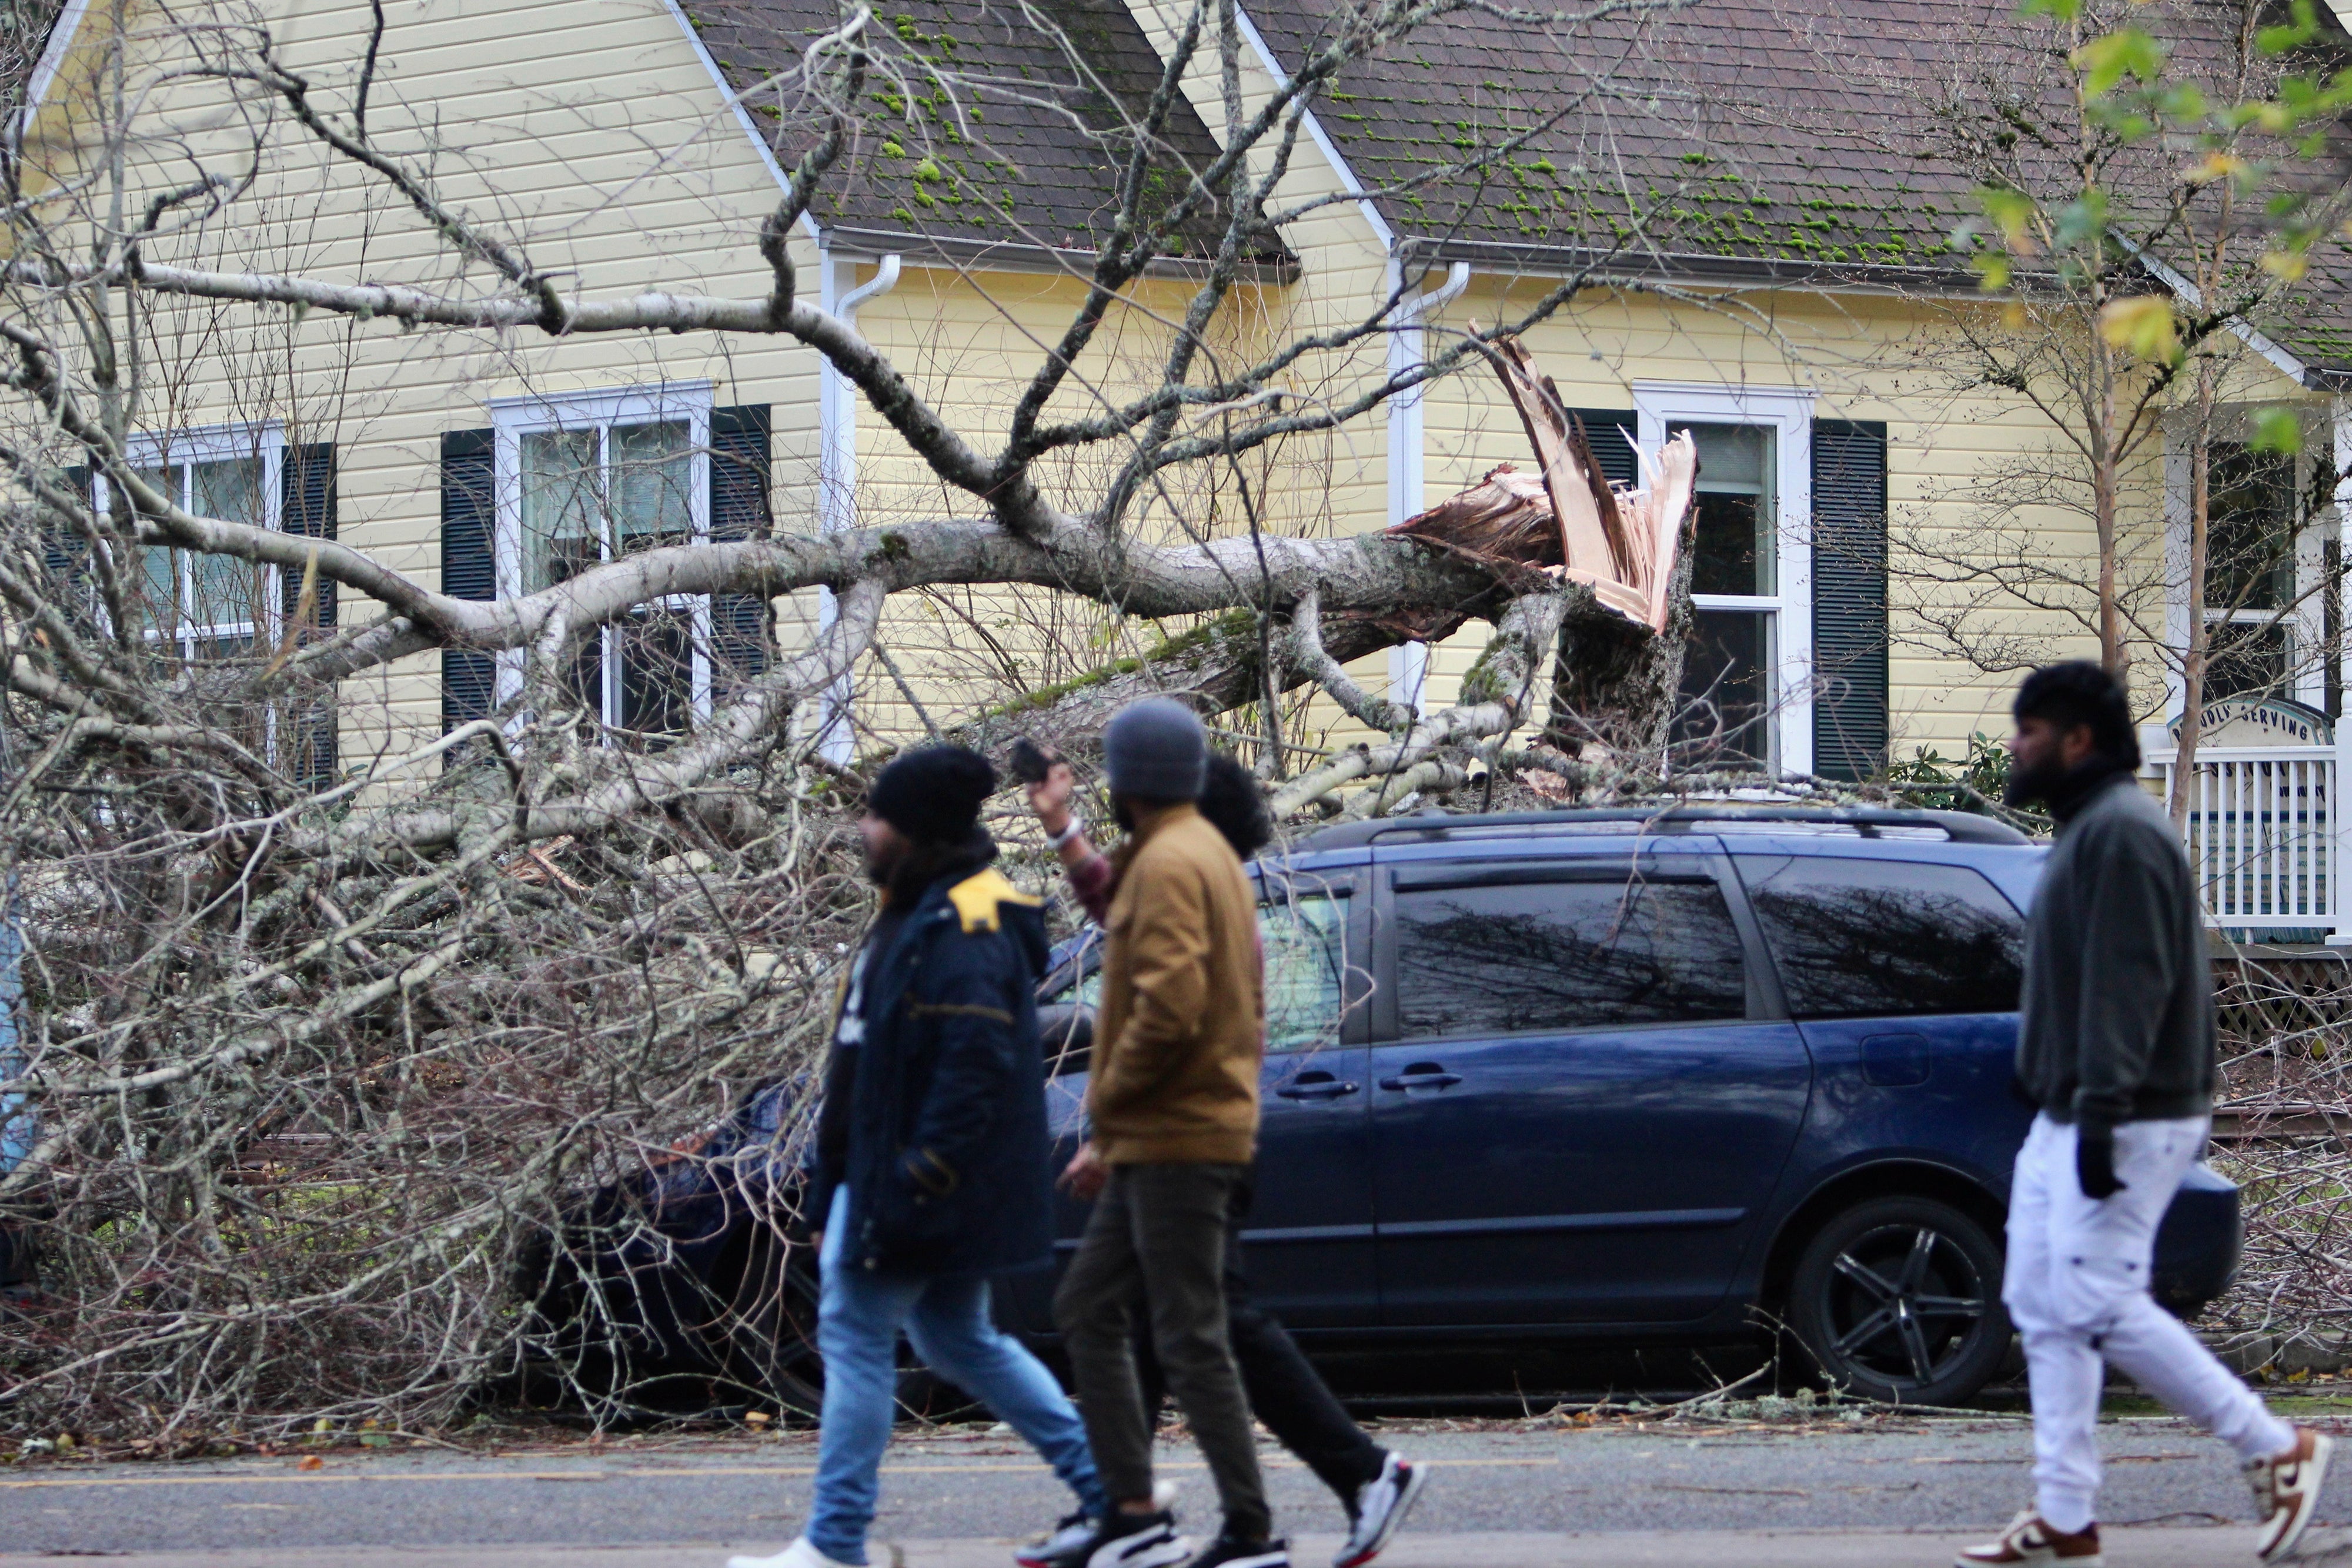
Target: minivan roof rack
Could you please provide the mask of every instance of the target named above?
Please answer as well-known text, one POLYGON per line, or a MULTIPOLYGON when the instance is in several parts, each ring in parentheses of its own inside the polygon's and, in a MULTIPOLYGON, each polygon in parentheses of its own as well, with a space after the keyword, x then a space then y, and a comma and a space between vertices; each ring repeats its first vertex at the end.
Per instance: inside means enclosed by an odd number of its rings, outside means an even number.
POLYGON ((1916 809, 1750 805, 1728 802, 1687 802, 1664 808, 1580 808, 1529 812, 1457 814, 1431 811, 1412 816, 1342 823, 1310 832, 1290 845, 1292 854, 1352 848, 1385 841, 1405 842, 1499 836, 1496 831, 1524 831, 1536 837, 1553 832, 1591 834, 1618 824, 1653 835, 1700 832, 1781 832, 1904 840, 1941 839, 1946 841, 2020 846, 2032 841, 2017 829, 1990 817, 1965 812, 1916 809))

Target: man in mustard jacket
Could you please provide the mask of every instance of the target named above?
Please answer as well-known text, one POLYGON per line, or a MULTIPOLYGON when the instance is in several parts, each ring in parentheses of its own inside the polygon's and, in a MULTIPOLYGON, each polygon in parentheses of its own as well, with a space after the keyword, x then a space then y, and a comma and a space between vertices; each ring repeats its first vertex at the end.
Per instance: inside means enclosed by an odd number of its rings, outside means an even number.
POLYGON ((1207 768, 1207 736, 1192 711, 1169 699, 1149 699, 1124 709, 1105 730, 1105 757, 1112 801, 1128 833, 1107 923, 1103 986, 1087 1100, 1094 1149, 1110 1174, 1055 1303, 1094 1455, 1112 1506, 1091 1538, 1065 1554, 1068 1568, 1161 1568, 1185 1558, 1171 1516, 1153 1504, 1150 1428, 1130 1347, 1129 1311, 1140 1287, 1161 1367, 1207 1461, 1224 1514, 1221 1535, 1192 1561, 1192 1568, 1288 1568, 1286 1545, 1273 1538, 1246 1400, 1227 1338, 1223 1278, 1229 1208, 1255 1158, 1264 1017, 1255 897, 1234 850, 1195 808, 1207 768))

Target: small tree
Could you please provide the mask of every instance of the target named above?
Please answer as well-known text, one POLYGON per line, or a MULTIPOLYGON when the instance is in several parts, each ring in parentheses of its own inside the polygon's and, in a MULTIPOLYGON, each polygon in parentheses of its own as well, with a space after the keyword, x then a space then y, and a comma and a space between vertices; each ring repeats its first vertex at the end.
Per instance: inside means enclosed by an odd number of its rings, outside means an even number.
MULTIPOLYGON (((2316 29, 2308 4, 2284 27, 2259 0, 2224 6, 2110 5, 2105 0, 2026 0, 2014 20, 1960 27, 1905 70, 1917 107, 1881 135, 1886 154, 1915 157, 1937 179, 1969 192, 1974 213, 1953 233, 1950 256, 1974 271, 1980 303, 1930 298, 1937 324, 1923 340, 1922 360, 1955 395, 2007 397, 2039 414, 2049 448, 1990 464, 1956 492, 1981 521, 1952 537, 1925 525, 1906 530, 1901 570, 1924 590, 1914 616, 1933 644, 1993 672, 2046 658, 2046 642, 2011 623, 2019 610, 2073 621, 2097 642, 2101 661, 2121 676, 2139 647, 2176 661, 2195 712, 2210 660, 2203 607, 2211 570, 2208 498, 2210 443, 2229 397, 2266 371, 2247 339, 2282 316, 2322 250, 2333 256, 2345 193, 2314 133, 2343 108, 2350 78, 2309 53, 2316 29), (2160 517, 2156 478, 2168 430, 2189 446, 2190 540, 2182 581, 2166 573, 2160 536, 2136 530, 2134 517, 2160 517), (2085 571, 2028 518, 2036 507, 2084 517, 2095 545, 2085 571), (2191 604, 2189 646, 2174 649, 2165 629, 2168 606, 2184 595, 2191 604)), ((2258 443, 2278 441, 2293 416, 2278 410, 2260 419, 2258 443)), ((2260 579, 2262 562, 2231 562, 2236 581, 2260 579)), ((2274 551, 2293 542, 2267 538, 2246 548, 2274 551)))

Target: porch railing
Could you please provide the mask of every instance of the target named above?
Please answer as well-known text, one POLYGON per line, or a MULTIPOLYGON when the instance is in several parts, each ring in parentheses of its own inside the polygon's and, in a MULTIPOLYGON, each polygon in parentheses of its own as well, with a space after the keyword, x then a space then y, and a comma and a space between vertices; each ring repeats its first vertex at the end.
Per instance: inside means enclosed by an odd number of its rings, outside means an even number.
POLYGON ((2200 883, 2208 917, 2221 929, 2275 939, 2290 932, 2352 940, 2352 890, 2343 885, 2344 831, 2352 822, 2340 822, 2335 810, 2340 765, 2337 746, 2200 747, 2189 778, 2179 782, 2168 751, 2148 757, 2168 805, 2184 782, 2188 797, 2184 833, 2189 858, 2200 883))

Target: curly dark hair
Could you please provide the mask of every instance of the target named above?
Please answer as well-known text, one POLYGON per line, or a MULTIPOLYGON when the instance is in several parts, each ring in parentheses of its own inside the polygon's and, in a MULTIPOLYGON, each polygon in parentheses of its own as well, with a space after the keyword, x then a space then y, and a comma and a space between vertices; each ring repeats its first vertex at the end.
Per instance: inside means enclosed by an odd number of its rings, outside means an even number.
POLYGON ((1249 861, 1273 839, 1273 825, 1258 781, 1244 765, 1229 756, 1213 751, 1209 758, 1205 782, 1196 805, 1202 815, 1221 831, 1242 860, 1249 861))
POLYGON ((2064 730, 2079 725, 2090 727, 2095 749, 2119 767, 2137 768, 2143 759, 2124 688, 2101 665, 2086 661, 2072 661, 2037 668, 2022 682, 2012 708, 2016 718, 2044 718, 2064 730))

